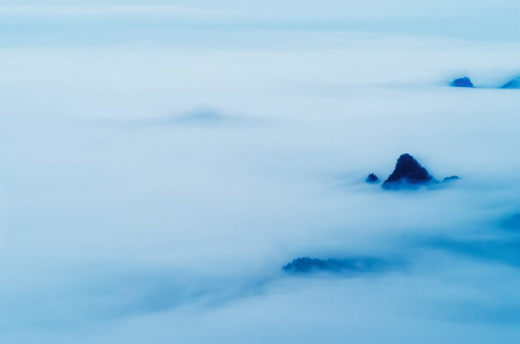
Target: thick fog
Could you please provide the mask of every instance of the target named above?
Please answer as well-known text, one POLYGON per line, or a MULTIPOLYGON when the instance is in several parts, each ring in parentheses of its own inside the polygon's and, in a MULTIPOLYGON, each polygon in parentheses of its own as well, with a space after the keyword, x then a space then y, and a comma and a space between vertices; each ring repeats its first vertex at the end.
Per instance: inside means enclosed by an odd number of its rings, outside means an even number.
MULTIPOLYGON (((183 4, 138 8, 139 4, 75 7, 71 4, 0 6, 6 32, 0 33, 0 87, 2 106, 0 127, 0 342, 4 343, 437 343, 517 343, 520 339, 520 162, 518 158, 520 91, 498 88, 520 74, 520 39, 513 33, 461 34, 401 27, 380 18, 387 17, 398 22, 400 12, 367 5, 344 17, 334 13, 347 8, 330 0, 328 11, 305 2, 284 29, 279 26, 289 8, 270 1, 234 11, 232 1, 220 1, 220 7, 203 1, 192 8, 183 4), (389 192, 364 181, 370 172, 387 179, 401 153, 411 153, 437 180, 457 174, 461 179, 438 187, 389 192), (287 274, 281 268, 300 256, 327 260, 366 256, 385 262, 384 269, 368 273, 287 274), (468 75, 477 88, 448 87, 451 79, 468 75), (324 22, 356 17, 353 27, 328 27, 324 22), (178 27, 152 25, 158 15, 164 20, 186 20, 178 27), (371 21, 384 20, 392 29, 372 29, 371 21), (315 17, 322 23, 300 27, 315 17), (95 30, 100 16, 106 28, 95 30), (258 23, 248 27, 239 18, 258 23)), ((455 28, 456 16, 441 6, 420 7, 415 1, 401 17, 416 18, 455 28)), ((472 11, 469 1, 456 6, 466 22, 487 10, 503 14, 502 27, 518 5, 505 1, 472 11)))

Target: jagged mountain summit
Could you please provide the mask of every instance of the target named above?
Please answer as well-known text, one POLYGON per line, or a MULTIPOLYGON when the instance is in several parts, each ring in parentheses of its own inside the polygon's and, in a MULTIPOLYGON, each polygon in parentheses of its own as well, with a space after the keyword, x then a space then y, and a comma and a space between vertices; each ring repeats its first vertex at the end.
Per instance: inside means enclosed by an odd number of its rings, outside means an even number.
POLYGON ((520 89, 520 76, 513 79, 507 83, 502 86, 501 88, 504 89, 520 89))
POLYGON ((380 183, 380 179, 379 178, 376 174, 372 173, 368 175, 365 181, 366 183, 373 184, 380 183))
POLYGON ((460 87, 473 88, 474 86, 469 77, 461 77, 463 78, 458 78, 454 80, 450 83, 450 86, 455 87, 460 87))
POLYGON ((395 168, 391 175, 386 179, 382 185, 382 188, 389 189, 414 188, 423 185, 431 183, 436 181, 429 173, 426 168, 422 167, 416 159, 409 154, 405 153, 398 158, 395 168))

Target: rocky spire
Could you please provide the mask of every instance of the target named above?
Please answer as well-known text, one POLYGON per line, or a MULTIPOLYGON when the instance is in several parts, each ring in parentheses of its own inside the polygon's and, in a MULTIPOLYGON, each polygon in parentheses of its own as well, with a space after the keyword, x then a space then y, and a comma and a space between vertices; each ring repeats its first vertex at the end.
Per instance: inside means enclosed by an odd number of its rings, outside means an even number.
POLYGON ((416 159, 409 154, 402 154, 399 158, 393 172, 382 185, 383 188, 388 189, 395 189, 411 187, 415 187, 434 181, 434 178, 429 174, 427 170, 418 163, 416 159))

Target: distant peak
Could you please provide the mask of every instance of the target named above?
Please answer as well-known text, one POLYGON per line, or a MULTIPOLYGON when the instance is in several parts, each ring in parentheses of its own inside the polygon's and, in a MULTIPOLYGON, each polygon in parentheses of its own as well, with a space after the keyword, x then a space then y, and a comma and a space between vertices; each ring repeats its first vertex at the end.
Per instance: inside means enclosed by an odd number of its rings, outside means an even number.
POLYGON ((365 181, 366 181, 366 183, 374 184, 375 183, 379 183, 380 181, 377 175, 373 173, 372 173, 368 175, 365 181))
POLYGON ((503 89, 520 89, 520 76, 518 77, 517 77, 508 82, 501 87, 503 89))
POLYGON ((394 189, 410 187, 410 186, 414 187, 434 181, 434 178, 429 173, 426 168, 422 167, 420 163, 415 158, 406 152, 398 158, 394 171, 392 173, 382 185, 383 188, 388 189, 394 189))
POLYGON ((453 80, 450 84, 450 86, 455 87, 460 87, 473 88, 474 86, 472 82, 469 77, 461 77, 463 78, 458 78, 453 80))

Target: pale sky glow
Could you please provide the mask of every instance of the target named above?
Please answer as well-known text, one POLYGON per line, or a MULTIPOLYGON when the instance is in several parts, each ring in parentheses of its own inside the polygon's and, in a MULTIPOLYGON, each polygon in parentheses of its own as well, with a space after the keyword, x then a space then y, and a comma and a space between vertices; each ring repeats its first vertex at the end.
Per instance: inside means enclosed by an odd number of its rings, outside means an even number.
POLYGON ((53 14, 64 14, 68 13, 88 15, 93 15, 101 13, 124 14, 132 14, 139 11, 144 15, 164 11, 170 13, 204 13, 216 11, 231 13, 237 11, 241 13, 259 17, 298 18, 298 17, 312 19, 327 18, 402 18, 411 17, 415 18, 440 17, 456 18, 475 17, 482 13, 497 14, 502 17, 515 16, 520 7, 517 1, 479 1, 477 5, 472 1, 387 1, 380 0, 352 1, 324 0, 318 5, 313 1, 275 1, 271 0, 246 2, 236 1, 173 1, 160 3, 136 1, 120 3, 114 2, 65 2, 39 2, 33 3, 15 2, 7 4, 0 3, 2 14, 22 15, 26 14, 43 16, 53 14))
POLYGON ((193 8, 181 6, 167 5, 150 6, 144 5, 92 5, 88 6, 80 5, 52 5, 48 6, 42 5, 26 5, 24 6, 0 6, 0 16, 7 18, 25 17, 46 18, 67 17, 71 16, 78 17, 119 16, 166 16, 171 17, 194 16, 199 17, 214 16, 220 13, 214 10, 193 8))
POLYGON ((370 29, 374 30, 378 20, 381 27, 385 28, 389 25, 399 27, 398 19, 407 20, 399 30, 409 30, 412 34, 414 30, 410 24, 420 25, 422 20, 427 25, 434 25, 431 20, 437 20, 437 28, 442 31, 442 26, 447 26, 453 30, 452 34, 457 36, 457 30, 467 25, 472 26, 476 32, 481 32, 481 25, 487 25, 489 30, 496 32, 492 29, 514 30, 513 23, 520 17, 520 4, 516 1, 480 1, 476 4, 472 1, 393 1, 371 0, 362 2, 329 0, 321 1, 319 5, 312 1, 278 1, 267 0, 246 2, 234 1, 186 1, 146 3, 134 1, 124 3, 110 2, 97 3, 89 2, 87 6, 84 2, 41 2, 35 3, 13 2, 0 4, 0 17, 12 21, 23 17, 46 19, 54 19, 76 17, 86 18, 107 17, 122 18, 126 17, 146 19, 155 17, 176 18, 187 20, 206 19, 217 19, 240 23, 251 21, 259 25, 263 21, 266 28, 275 21, 279 27, 283 22, 289 27, 304 28, 307 21, 309 28, 324 29, 332 27, 323 20, 332 21, 333 26, 348 28, 348 23, 342 23, 341 20, 354 21, 351 25, 363 27, 358 21, 370 22, 370 29))
MULTIPOLYGON (((249 49, 259 42, 258 48, 266 48, 266 41, 254 39, 267 32, 271 34, 271 46, 294 46, 295 41, 282 39, 288 33, 305 33, 310 37, 327 33, 337 36, 346 33, 409 37, 451 38, 464 40, 494 42, 520 42, 520 32, 518 28, 520 5, 517 1, 479 1, 477 5, 471 1, 388 1, 379 0, 357 1, 324 0, 319 3, 312 1, 199 1, 162 1, 154 2, 130 1, 123 4, 114 1, 86 3, 82 1, 11 2, 5 1, 0 2, 0 44, 5 47, 38 46, 94 46, 123 45, 131 43, 146 43, 160 45, 187 47, 219 47, 231 48, 245 45, 249 49)), ((303 47, 306 42, 299 41, 303 47)))

